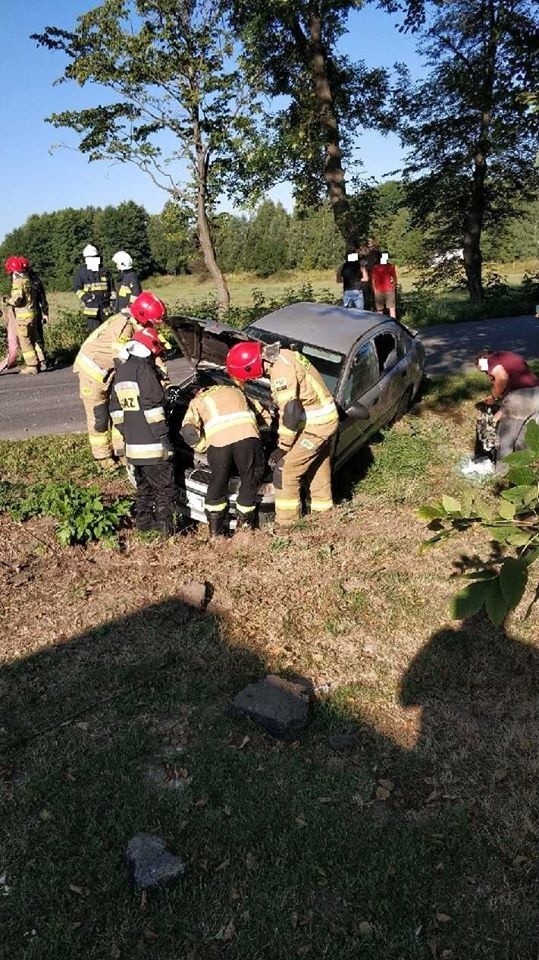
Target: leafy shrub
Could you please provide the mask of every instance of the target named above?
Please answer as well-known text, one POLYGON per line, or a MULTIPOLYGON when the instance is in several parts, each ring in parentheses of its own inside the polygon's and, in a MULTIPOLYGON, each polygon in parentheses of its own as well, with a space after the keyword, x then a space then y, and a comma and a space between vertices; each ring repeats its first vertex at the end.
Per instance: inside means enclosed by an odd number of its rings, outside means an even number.
POLYGON ((83 544, 93 540, 99 540, 114 535, 130 514, 132 502, 125 498, 117 498, 108 503, 104 502, 102 492, 94 487, 82 488, 71 482, 60 483, 36 484, 27 487, 25 493, 17 495, 14 485, 1 485, 12 489, 0 490, 0 509, 7 509, 15 521, 24 521, 35 516, 49 516, 57 521, 56 532, 59 542, 64 545, 83 544))
POLYGON ((80 346, 88 334, 85 317, 81 313, 68 311, 61 311, 54 322, 46 324, 44 328, 46 350, 49 358, 56 363, 68 363, 73 360, 80 346))
POLYGON ((252 306, 231 306, 225 314, 219 315, 216 301, 211 298, 194 304, 190 303, 175 303, 170 310, 171 315, 184 315, 202 319, 219 321, 238 329, 242 329, 269 312, 290 304, 302 301, 331 303, 335 301, 334 293, 328 290, 322 290, 316 295, 310 282, 296 287, 286 288, 278 297, 268 297, 260 289, 254 289, 252 293, 252 306))
MULTIPOLYGON (((479 525, 489 532, 492 542, 492 558, 465 576, 470 582, 453 598, 451 612, 454 619, 466 619, 484 608, 491 621, 499 626, 511 610, 515 609, 522 598, 528 581, 529 567, 539 559, 539 425, 534 421, 529 421, 526 434, 526 449, 509 454, 503 461, 508 465, 507 488, 502 491, 497 505, 492 507, 470 491, 459 500, 448 496, 443 496, 440 503, 421 507, 418 512, 421 519, 426 520, 434 534, 423 546, 429 547, 469 529, 473 525, 479 525)), ((533 602, 539 598, 539 583, 533 602)))

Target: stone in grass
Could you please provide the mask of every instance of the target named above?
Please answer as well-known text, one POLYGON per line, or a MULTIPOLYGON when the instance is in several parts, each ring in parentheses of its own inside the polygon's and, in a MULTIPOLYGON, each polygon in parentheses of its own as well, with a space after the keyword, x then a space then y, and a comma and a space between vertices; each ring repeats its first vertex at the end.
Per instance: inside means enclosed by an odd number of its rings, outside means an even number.
POLYGON ((210 584, 204 580, 204 582, 193 580, 181 586, 178 592, 180 600, 189 607, 195 608, 197 610, 204 610, 210 598, 212 590, 210 584))
POLYGON ((251 684, 238 693, 229 708, 229 713, 233 716, 244 716, 249 718, 272 736, 278 739, 293 741, 308 723, 310 698, 308 689, 301 684, 292 682, 274 675, 268 675, 261 681, 251 684))
POLYGON ((165 886, 174 882, 184 874, 186 867, 184 862, 178 857, 169 852, 163 839, 157 835, 145 833, 138 833, 131 838, 126 849, 126 859, 131 869, 134 886, 138 891, 150 890, 165 886))

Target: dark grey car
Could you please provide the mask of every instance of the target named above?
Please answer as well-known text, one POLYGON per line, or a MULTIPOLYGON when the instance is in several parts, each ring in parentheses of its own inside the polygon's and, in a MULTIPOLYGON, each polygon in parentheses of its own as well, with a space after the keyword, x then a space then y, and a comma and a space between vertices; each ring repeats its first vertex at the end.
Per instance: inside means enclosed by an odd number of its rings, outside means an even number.
MULTIPOLYGON (((259 340, 266 344, 275 342, 303 353, 319 371, 335 398, 340 414, 340 425, 333 454, 333 467, 336 472, 378 431, 403 414, 416 396, 422 380, 424 364, 424 347, 414 332, 392 319, 374 313, 315 303, 297 303, 268 314, 242 331, 211 322, 184 317, 171 318, 170 322, 181 350, 190 363, 191 371, 183 382, 170 389, 171 431, 177 451, 178 477, 181 488, 181 513, 196 520, 205 521, 204 503, 209 474, 205 457, 188 450, 179 438, 179 425, 194 390, 197 369, 202 369, 217 382, 227 382, 225 363, 228 348, 240 340, 259 340)), ((270 472, 260 489, 260 510, 262 514, 273 513, 274 492, 270 472)), ((247 392, 271 408, 269 380, 262 379, 247 383, 247 392)), ((235 498, 238 482, 233 476, 229 489, 230 513, 233 521, 235 498)), ((275 445, 275 437, 266 432, 262 437, 269 452, 275 445)))

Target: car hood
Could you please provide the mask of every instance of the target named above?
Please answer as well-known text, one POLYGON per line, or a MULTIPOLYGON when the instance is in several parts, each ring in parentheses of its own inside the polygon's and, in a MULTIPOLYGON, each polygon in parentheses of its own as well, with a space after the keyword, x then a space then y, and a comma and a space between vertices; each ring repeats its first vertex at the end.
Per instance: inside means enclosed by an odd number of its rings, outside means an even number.
POLYGON ((171 331, 183 355, 195 368, 202 361, 221 366, 225 366, 227 353, 234 344, 248 340, 258 339, 234 328, 211 320, 205 320, 183 316, 173 316, 166 321, 168 327, 171 331))

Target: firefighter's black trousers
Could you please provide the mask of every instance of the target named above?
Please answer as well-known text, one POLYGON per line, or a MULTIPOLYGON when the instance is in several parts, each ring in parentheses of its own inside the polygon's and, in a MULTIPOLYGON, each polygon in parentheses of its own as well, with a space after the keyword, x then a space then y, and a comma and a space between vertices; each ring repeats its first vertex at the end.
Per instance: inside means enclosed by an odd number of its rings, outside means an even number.
POLYGON ((240 486, 237 499, 237 507, 240 512, 249 512, 254 509, 258 488, 264 474, 264 454, 261 441, 257 438, 250 437, 222 447, 208 446, 207 457, 211 473, 206 496, 206 510, 210 512, 224 510, 227 504, 228 480, 232 466, 235 464, 240 477, 240 486))
POLYGON ((168 521, 173 514, 177 491, 175 482, 173 465, 171 461, 134 467, 137 487, 136 500, 136 523, 139 530, 151 530, 154 524, 159 524, 168 521))

